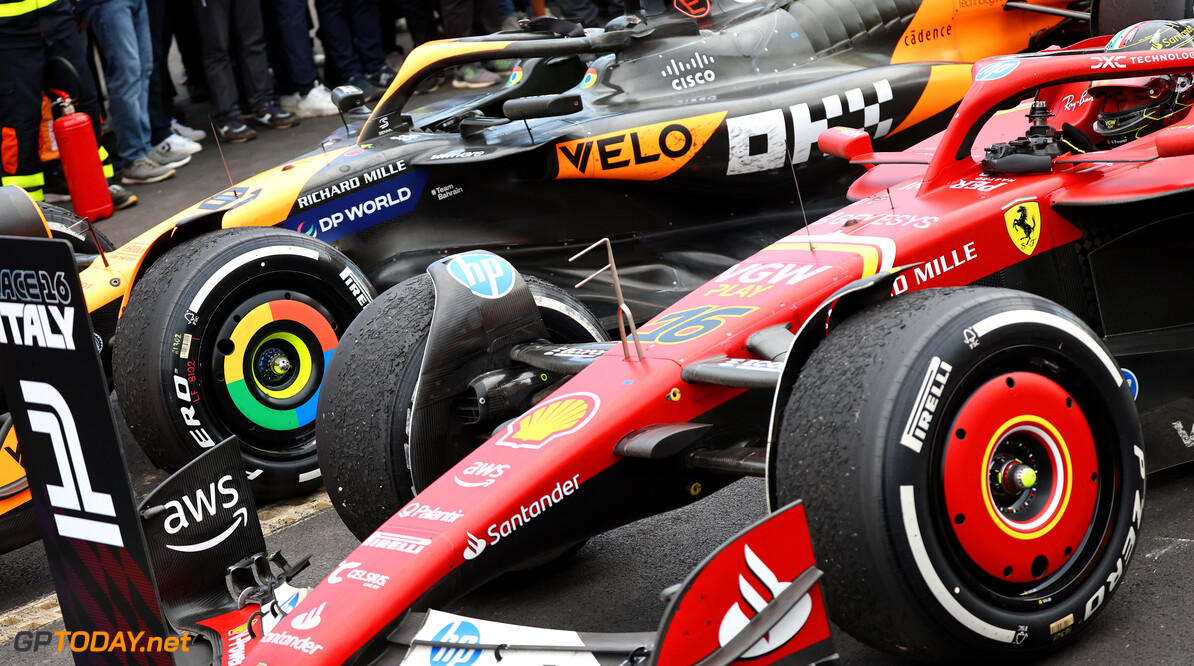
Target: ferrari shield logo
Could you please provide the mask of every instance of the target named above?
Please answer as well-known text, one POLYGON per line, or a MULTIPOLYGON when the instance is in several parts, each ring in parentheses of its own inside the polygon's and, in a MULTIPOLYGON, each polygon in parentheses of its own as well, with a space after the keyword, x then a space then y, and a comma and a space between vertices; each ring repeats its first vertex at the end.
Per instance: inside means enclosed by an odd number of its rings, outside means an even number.
POLYGON ((1005 221, 1009 235, 1014 244, 1026 255, 1032 255, 1037 245, 1040 234, 1040 215, 1039 206, 1036 201, 1023 201, 1013 203, 1004 213, 1005 221))

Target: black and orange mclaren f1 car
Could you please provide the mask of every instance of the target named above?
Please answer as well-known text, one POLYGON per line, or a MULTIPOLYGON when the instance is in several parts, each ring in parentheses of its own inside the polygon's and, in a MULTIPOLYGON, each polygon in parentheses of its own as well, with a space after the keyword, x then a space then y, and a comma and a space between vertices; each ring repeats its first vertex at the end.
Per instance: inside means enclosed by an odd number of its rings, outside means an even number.
MULTIPOLYGON (((377 108, 315 150, 197 203, 85 268, 81 275, 93 324, 129 426, 154 463, 172 470, 227 436, 237 436, 257 493, 266 497, 290 494, 319 484, 313 421, 324 368, 346 326, 376 293, 421 272, 429 261, 470 246, 499 250, 523 271, 564 285, 590 267, 572 268, 564 259, 577 247, 608 236, 619 250, 625 298, 646 318, 787 231, 799 201, 791 172, 797 171, 810 211, 845 190, 847 170, 815 148, 820 130, 839 125, 864 129, 885 147, 905 147, 941 128, 970 82, 970 63, 984 56, 1018 52, 1066 39, 1079 10, 1094 10, 1097 24, 1110 25, 1135 6, 1122 1, 957 2, 953 0, 810 0, 663 2, 652 0, 601 30, 584 33, 563 22, 532 23, 523 30, 426 45, 412 52, 377 108), (438 69, 468 61, 511 58, 521 62, 503 88, 463 104, 420 110, 408 108, 418 82, 438 69)), ((616 310, 608 289, 596 284, 579 296, 610 326, 616 310)), ((354 95, 341 98, 350 113, 354 95)))

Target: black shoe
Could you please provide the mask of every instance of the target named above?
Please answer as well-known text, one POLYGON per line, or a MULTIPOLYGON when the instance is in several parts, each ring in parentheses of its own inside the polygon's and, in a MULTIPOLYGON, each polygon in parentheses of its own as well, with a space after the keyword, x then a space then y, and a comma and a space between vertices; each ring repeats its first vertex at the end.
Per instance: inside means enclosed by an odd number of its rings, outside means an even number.
POLYGON ((383 90, 387 89, 396 76, 396 72, 387 66, 383 66, 381 69, 367 76, 370 82, 383 90))
POLYGON ((441 71, 431 75, 419 82, 413 94, 425 94, 433 92, 437 90, 442 86, 446 79, 445 73, 441 71))
POLYGON ((241 120, 237 114, 233 113, 221 117, 215 120, 215 130, 217 135, 220 140, 230 143, 238 143, 248 141, 256 138, 256 132, 241 120))
POLYGON ((271 101, 266 104, 256 109, 250 119, 255 124, 263 128, 284 129, 294 126, 298 122, 298 118, 292 113, 285 111, 275 101, 271 101))
POLYGON ((115 210, 121 210, 132 206, 138 203, 138 198, 121 185, 117 184, 109 184, 109 191, 115 210))
POLYGON ((385 90, 374 85, 370 79, 364 75, 358 74, 349 79, 348 84, 358 87, 364 94, 365 101, 371 103, 376 101, 381 98, 385 90))

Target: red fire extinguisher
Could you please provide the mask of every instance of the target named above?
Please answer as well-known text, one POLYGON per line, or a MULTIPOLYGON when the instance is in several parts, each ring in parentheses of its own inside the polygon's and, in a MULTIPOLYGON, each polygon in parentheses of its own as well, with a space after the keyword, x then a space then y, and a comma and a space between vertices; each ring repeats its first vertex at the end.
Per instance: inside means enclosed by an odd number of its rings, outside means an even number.
MULTIPOLYGON (((61 91, 52 91, 60 96, 62 115, 51 124, 58 146, 60 158, 75 214, 93 221, 105 219, 112 215, 114 208, 100 158, 91 119, 86 113, 76 112, 73 99, 61 91)), ((55 57, 70 69, 78 82, 78 74, 65 58, 55 57)))

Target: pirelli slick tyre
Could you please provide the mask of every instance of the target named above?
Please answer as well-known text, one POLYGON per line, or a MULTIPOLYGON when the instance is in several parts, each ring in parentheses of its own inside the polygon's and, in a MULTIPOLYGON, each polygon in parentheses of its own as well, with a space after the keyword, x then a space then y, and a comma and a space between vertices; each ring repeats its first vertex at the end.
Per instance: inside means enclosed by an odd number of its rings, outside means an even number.
POLYGON ((963 288, 920 292, 885 301, 843 322, 816 350, 801 373, 784 412, 776 451, 775 487, 780 503, 805 498, 818 565, 826 572, 824 589, 834 621, 860 640, 903 657, 953 663, 1018 661, 1039 656, 1072 640, 1106 604, 1121 584, 1138 539, 1145 488, 1145 461, 1138 418, 1127 383, 1101 340, 1070 312, 1042 298, 1009 290, 963 288))
MULTIPOLYGON (((419 374, 434 307, 434 292, 430 276, 423 275, 408 280, 383 293, 345 332, 341 348, 328 367, 317 419, 319 465, 323 470, 330 499, 346 526, 362 540, 415 497, 408 449, 408 416, 419 374)), ((605 339, 604 331, 593 314, 564 290, 536 278, 524 276, 551 338, 556 341, 585 342, 605 339)))
POLYGON ((114 353, 115 387, 130 430, 154 464, 175 471, 203 450, 230 436, 237 437, 256 496, 266 499, 289 496, 315 487, 321 482, 315 446, 315 411, 325 369, 348 325, 372 299, 375 292, 359 269, 336 249, 301 234, 274 228, 244 228, 218 231, 187 242, 167 252, 136 282, 118 327, 114 353))
POLYGON ((91 225, 83 218, 65 209, 39 201, 39 206, 46 220, 53 238, 67 240, 76 254, 89 254, 93 255, 97 253, 95 243, 97 239, 104 252, 110 252, 116 249, 111 240, 98 228, 91 225), (92 231, 94 231, 95 240, 92 239, 92 231))

